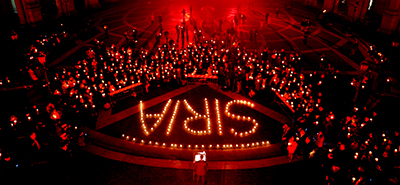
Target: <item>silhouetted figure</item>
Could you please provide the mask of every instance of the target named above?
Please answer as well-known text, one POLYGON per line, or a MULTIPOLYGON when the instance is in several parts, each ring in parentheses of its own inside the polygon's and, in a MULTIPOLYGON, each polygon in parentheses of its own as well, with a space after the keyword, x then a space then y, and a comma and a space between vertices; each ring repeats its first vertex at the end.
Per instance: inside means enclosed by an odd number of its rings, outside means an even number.
POLYGON ((258 42, 257 41, 258 30, 255 30, 254 35, 254 42, 258 42))
POLYGON ((154 13, 151 13, 150 20, 152 25, 154 22, 154 13))
POLYGON ((105 38, 108 38, 109 37, 108 30, 107 24, 106 26, 105 24, 103 28, 105 32, 105 38))
POLYGON ((221 17, 219 21, 219 30, 221 33, 222 29, 223 21, 221 17))
POLYGON ((350 56, 351 55, 355 55, 356 50, 357 51, 359 43, 357 42, 359 41, 355 41, 355 43, 353 43, 351 50, 350 56))
POLYGON ((179 40, 181 27, 180 23, 178 23, 175 28, 176 28, 177 36, 177 37, 176 41, 179 46, 179 40))
POLYGON ((303 44, 306 45, 307 45, 307 40, 309 36, 308 32, 305 32, 303 36, 303 44))
POLYGON ((238 20, 239 22, 238 18, 238 15, 236 13, 234 18, 235 26, 238 26, 238 20))
POLYGON ((182 44, 182 49, 184 47, 185 37, 185 26, 187 25, 184 24, 181 30, 181 34, 182 44))
POLYGON ((250 32, 250 41, 254 41, 254 29, 251 29, 250 32))
POLYGON ((129 41, 129 31, 126 29, 124 33, 124 36, 127 42, 129 41))
POLYGON ((203 158, 205 157, 202 155, 200 155, 200 161, 196 162, 194 166, 194 176, 196 176, 196 182, 200 182, 200 178, 201 180, 201 184, 204 185, 205 183, 205 177, 208 165, 208 164, 203 158))
POLYGON ((184 28, 186 33, 187 44, 188 42, 189 44, 189 36, 188 32, 189 28, 188 30, 188 26, 186 23, 184 28))
POLYGON ((184 8, 182 11, 183 18, 183 22, 185 22, 185 20, 186 10, 184 8))
POLYGON ((158 17, 159 22, 160 26, 162 22, 162 15, 160 13, 158 17))

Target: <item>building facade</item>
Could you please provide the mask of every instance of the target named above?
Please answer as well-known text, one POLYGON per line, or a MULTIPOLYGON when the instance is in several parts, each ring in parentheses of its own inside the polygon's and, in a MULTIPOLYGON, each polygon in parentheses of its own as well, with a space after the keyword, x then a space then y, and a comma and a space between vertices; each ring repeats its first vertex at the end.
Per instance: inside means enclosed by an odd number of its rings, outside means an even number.
MULTIPOLYGON (((340 14, 350 21, 365 21, 368 16, 372 16, 379 17, 380 21, 380 26, 378 30, 387 34, 392 34, 400 31, 399 25, 400 17, 400 0, 302 0, 306 6, 310 6, 336 14, 340 14)), ((100 6, 100 1, 110 1, 114 2, 118 0, 0 0, 0 4, 2 17, 13 16, 17 15, 20 25, 28 24, 35 25, 39 22, 43 21, 43 16, 67 16, 76 13, 77 10, 83 10, 89 8, 95 8, 100 6)))
POLYGON ((21 25, 28 24, 35 26, 37 24, 43 21, 43 16, 67 16, 76 13, 77 9, 96 8, 100 6, 99 0, 1 0, 0 3, 1 10, 1 14, 3 18, 12 17, 16 15, 18 16, 19 22, 21 25))
POLYGON ((342 15, 348 20, 352 22, 355 21, 366 21, 367 16, 376 17, 380 20, 380 28, 377 30, 387 34, 391 34, 396 33, 400 31, 399 25, 400 11, 400 0, 324 0, 321 2, 317 0, 304 0, 304 3, 309 6, 312 6, 317 8, 321 8, 321 10, 326 10, 326 12, 329 12, 342 15))

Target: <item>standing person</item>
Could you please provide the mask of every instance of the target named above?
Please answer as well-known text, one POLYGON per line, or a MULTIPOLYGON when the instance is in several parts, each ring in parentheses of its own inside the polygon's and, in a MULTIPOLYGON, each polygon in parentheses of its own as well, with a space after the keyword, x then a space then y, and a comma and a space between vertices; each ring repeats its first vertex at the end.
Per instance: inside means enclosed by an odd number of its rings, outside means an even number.
POLYGON ((159 27, 160 31, 161 35, 163 32, 163 24, 161 22, 159 27))
POLYGON ((280 11, 278 7, 275 12, 276 16, 276 18, 279 18, 279 11, 280 11))
MULTIPOLYGON (((159 33, 155 35, 156 40, 156 44, 155 45, 161 44, 160 43, 160 41, 162 33, 159 33)), ((135 48, 134 46, 133 48, 135 48)))
POLYGON ((137 30, 138 29, 134 28, 132 30, 132 36, 134 40, 135 40, 139 39, 137 37, 137 30))
POLYGON ((238 14, 235 14, 234 20, 235 24, 235 26, 238 26, 239 19, 238 18, 238 14))
POLYGON ((166 38, 166 43, 168 46, 169 37, 169 33, 170 32, 166 31, 165 30, 164 35, 166 38))
POLYGON ((254 41, 254 29, 251 29, 250 32, 250 40, 251 42, 254 41))
POLYGON ((219 30, 221 33, 222 30, 223 22, 222 18, 220 18, 219 23, 219 30))
POLYGON ((162 23, 162 15, 160 13, 158 17, 159 22, 160 26, 162 23))
POLYGON ((247 18, 245 14, 241 14, 241 19, 242 27, 244 25, 247 18))
POLYGON ((242 86, 242 79, 243 81, 242 75, 240 70, 238 70, 235 76, 236 79, 235 79, 237 87, 237 89, 236 93, 238 93, 242 91, 243 93, 242 86))
POLYGON ((202 155, 200 155, 200 161, 196 162, 194 166, 194 176, 196 176, 196 182, 200 182, 200 177, 201 179, 201 184, 204 185, 205 183, 205 177, 208 165, 209 164, 205 161, 204 160, 204 156, 202 155))
POLYGON ((301 25, 301 31, 305 31, 304 30, 306 26, 306 21, 307 20, 303 19, 300 25, 301 25))
POLYGON ((182 47, 183 48, 184 48, 185 34, 185 28, 186 24, 184 22, 181 30, 182 47))
POLYGON ((154 13, 151 13, 150 19, 151 23, 151 26, 154 22, 154 13))
POLYGON ((258 30, 255 30, 254 35, 254 42, 258 42, 257 41, 258 30))
POLYGON ((188 44, 189 42, 189 37, 188 30, 189 32, 188 23, 187 25, 186 23, 184 28, 186 33, 186 38, 188 44))
POLYGON ((304 32, 303 39, 303 44, 306 45, 307 45, 307 40, 309 35, 308 32, 304 32))
POLYGON ((138 29, 134 28, 132 30, 132 37, 133 37, 132 41, 134 44, 138 44, 137 30, 138 29))
POLYGON ((359 46, 358 41, 354 41, 356 42, 352 44, 351 52, 350 55, 355 55, 355 53, 358 49, 358 44, 359 46))
POLYGON ((104 25, 103 30, 104 28, 105 34, 105 38, 108 38, 108 29, 107 25, 104 25))
POLYGON ((124 36, 127 42, 129 42, 129 31, 126 29, 124 33, 124 36))
POLYGON ((184 9, 182 10, 183 22, 185 22, 186 10, 184 9))
POLYGON ((287 124, 284 124, 283 129, 282 139, 282 143, 281 148, 282 150, 286 148, 283 148, 288 145, 288 139, 290 135, 291 137, 291 133, 290 128, 287 124))
POLYGON ((260 25, 258 29, 258 30, 262 31, 262 30, 264 26, 264 22, 263 24, 262 18, 260 21, 260 25))
POLYGON ((179 43, 180 31, 181 27, 179 22, 175 27, 176 28, 177 36, 176 42, 179 47, 179 43))
POLYGON ((269 13, 267 12, 265 15, 266 24, 268 24, 269 17, 269 13))
POLYGON ((288 152, 288 161, 292 161, 294 152, 296 151, 297 146, 297 142, 295 141, 293 135, 289 140, 287 148, 288 152))

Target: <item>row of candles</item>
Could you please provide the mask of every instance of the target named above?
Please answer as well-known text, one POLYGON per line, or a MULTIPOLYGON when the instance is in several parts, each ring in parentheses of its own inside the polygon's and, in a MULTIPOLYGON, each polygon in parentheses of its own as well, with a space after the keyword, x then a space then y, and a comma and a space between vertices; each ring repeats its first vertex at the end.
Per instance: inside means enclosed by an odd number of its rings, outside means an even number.
MULTIPOLYGON (((161 114, 146 114, 146 118, 149 117, 159 118, 157 120, 150 129, 150 132, 148 131, 145 123, 143 102, 141 100, 140 103, 140 110, 141 118, 142 128, 145 134, 148 135, 152 132, 154 131, 154 129, 158 127, 159 123, 161 123, 162 120, 172 100, 170 98, 165 106, 161 114)), ((178 102, 179 104, 179 101, 178 102)))
POLYGON ((129 141, 141 143, 139 144, 146 144, 156 146, 168 147, 175 148, 197 149, 199 148, 204 149, 204 148, 215 149, 235 149, 254 147, 259 147, 267 145, 271 143, 268 141, 264 141, 248 143, 234 144, 178 144, 174 143, 168 144, 164 142, 156 142, 150 141, 146 142, 145 140, 139 140, 135 138, 132 138, 132 139, 128 136, 124 134, 122 134, 122 138, 129 141))
POLYGON ((178 108, 179 104, 179 100, 178 100, 175 106, 173 114, 167 129, 167 135, 169 135, 172 129, 173 124, 178 108))
POLYGON ((215 99, 216 109, 217 116, 218 130, 219 135, 222 135, 223 134, 222 129, 222 125, 220 117, 219 104, 219 103, 218 99, 215 99))

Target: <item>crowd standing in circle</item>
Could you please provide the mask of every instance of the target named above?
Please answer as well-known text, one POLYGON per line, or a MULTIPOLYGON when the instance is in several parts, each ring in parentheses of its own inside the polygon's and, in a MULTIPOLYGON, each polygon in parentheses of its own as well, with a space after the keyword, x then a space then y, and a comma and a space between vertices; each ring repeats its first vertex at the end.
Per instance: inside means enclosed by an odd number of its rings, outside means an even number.
MULTIPOLYGON (((351 83, 357 88, 358 97, 355 106, 345 107, 341 113, 331 107, 330 86, 335 87, 342 75, 321 54, 320 61, 321 74, 316 71, 307 75, 303 73, 304 60, 301 54, 279 50, 250 50, 244 47, 236 35, 235 26, 230 27, 225 31, 206 37, 198 26, 193 27, 193 43, 184 44, 185 36, 188 43, 188 29, 186 23, 176 25, 177 33, 176 42, 168 37, 169 33, 160 28, 160 32, 156 34, 156 45, 152 50, 144 47, 137 48, 138 42, 137 29, 132 30, 132 42, 125 47, 118 48, 115 44, 107 46, 101 41, 96 39, 86 53, 86 58, 77 61, 73 69, 63 69, 59 71, 49 71, 46 67, 45 54, 37 49, 42 43, 51 41, 53 46, 61 41, 56 37, 45 38, 29 48, 27 71, 34 82, 42 82, 39 86, 50 89, 52 98, 45 110, 41 110, 35 105, 26 105, 26 112, 10 116, 10 124, 2 129, 9 137, 16 138, 24 136, 24 142, 29 143, 29 164, 50 142, 55 142, 59 149, 71 155, 77 146, 85 146, 84 134, 77 129, 85 124, 71 121, 76 118, 86 121, 96 117, 100 109, 109 109, 114 102, 110 101, 110 93, 131 85, 141 83, 145 93, 159 87, 173 85, 181 86, 186 84, 188 75, 193 74, 218 76, 218 85, 223 89, 238 93, 252 98, 256 96, 266 96, 284 105, 290 110, 294 122, 283 125, 282 149, 287 150, 289 162, 296 156, 301 156, 305 160, 314 157, 320 160, 326 176, 326 181, 331 184, 367 184, 373 182, 384 182, 396 184, 400 165, 398 160, 399 140, 399 131, 374 130, 376 112, 368 111, 365 98, 372 88, 373 77, 371 69, 361 68, 365 72, 351 83), (167 38, 165 42, 160 41, 163 35, 167 38), (46 70, 47 80, 41 70, 46 70), (182 44, 178 45, 181 38, 182 44)), ((372 46, 369 53, 381 65, 378 80, 389 83, 393 80, 385 72, 387 59, 372 46)), ((14 157, 19 158, 13 147, 4 145, 0 157, 12 162, 14 157)), ((377 87, 384 92, 391 84, 377 87)), ((309 22, 304 19, 303 29, 309 28, 309 22)), ((126 40, 130 40, 130 30, 124 33, 126 40)), ((159 22, 162 26, 162 16, 158 15, 159 22)), ((104 25, 105 33, 108 34, 108 28, 104 25)), ((152 24, 155 17, 152 13, 152 24)), ((275 13, 278 18, 279 9, 275 13)), ((14 39, 16 34, 12 33, 14 39)))

